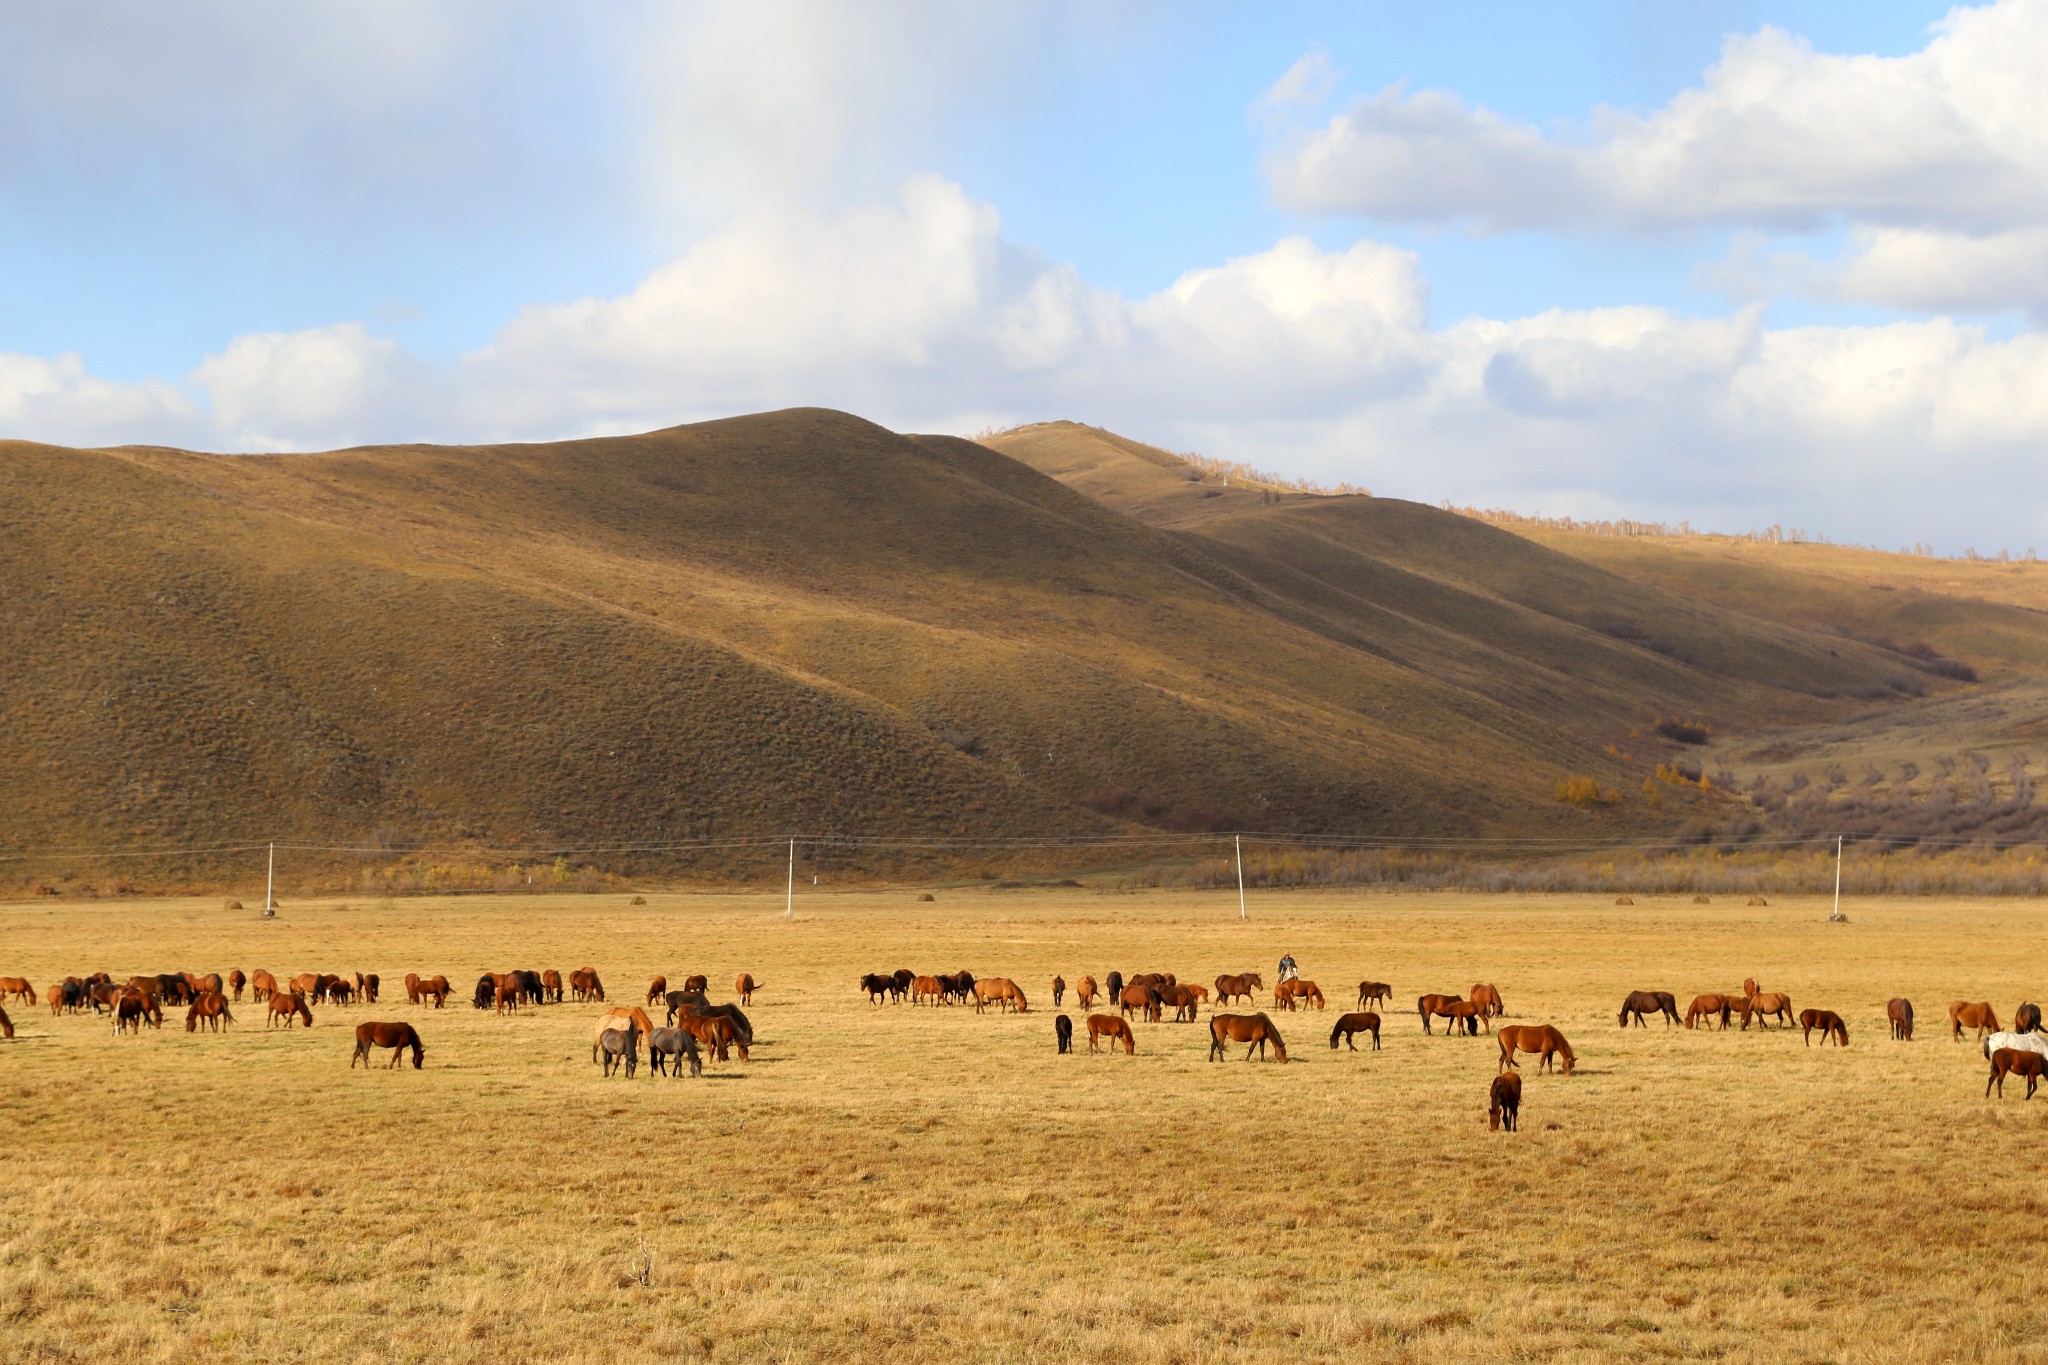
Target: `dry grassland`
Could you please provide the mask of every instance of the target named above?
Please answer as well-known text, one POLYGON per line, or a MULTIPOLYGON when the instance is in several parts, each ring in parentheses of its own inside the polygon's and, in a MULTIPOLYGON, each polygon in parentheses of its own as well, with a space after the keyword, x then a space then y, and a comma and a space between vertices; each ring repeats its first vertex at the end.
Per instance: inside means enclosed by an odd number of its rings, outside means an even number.
POLYGON ((2011 1006, 2043 992, 2043 914, 2019 902, 1855 904, 1850 926, 1827 926, 1821 903, 1610 906, 1604 898, 1267 894, 1240 925, 1233 897, 941 891, 930 905, 905 892, 806 895, 789 925, 775 896, 480 898, 288 907, 277 923, 190 902, 0 906, 0 974, 162 970, 376 970, 387 985, 381 1007, 319 1010, 314 1030, 266 1033, 250 1005, 225 1037, 165 1030, 117 1041, 99 1021, 10 1005, 20 1036, 0 1048, 6 1156, 0 1162, 0 1357, 9 1360, 1208 1360, 1709 1359, 1735 1361, 2041 1360, 2048 1193, 2038 1154, 2048 1103, 1984 1102, 1978 1049, 1944 1037, 1944 1002, 1958 994, 2011 1006), (1331 1013, 1281 1016, 1293 1063, 1208 1065, 1202 1028, 1141 1025, 1137 1057, 1055 1056, 1046 984, 1054 972, 1270 970, 1289 949, 1338 1005, 1366 975, 1392 982, 1399 999, 1497 982, 1514 1022, 1557 1022, 1580 1052, 1576 1077, 1527 1075, 1522 1134, 1489 1134, 1482 1117, 1494 1043, 1421 1035, 1412 1015, 1389 1009, 1384 1052, 1330 1052, 1331 1013), (592 1009, 568 1004, 510 1017, 408 1008, 398 984, 407 970, 446 973, 466 990, 480 969, 588 965, 623 999, 657 973, 709 972, 719 999, 742 968, 758 977, 756 1058, 690 1079, 602 1080, 588 1058, 592 1009), (1806 1049, 1793 1032, 1618 1031, 1613 1010, 1627 989, 1727 990, 1748 976, 1848 1019, 1850 1049, 1806 1049), (1022 1018, 866 1005, 855 978, 897 966, 1015 976, 1035 1007, 1022 1018), (414 1019, 429 1045, 425 1071, 349 1071, 352 1025, 369 1017, 414 1019), (1887 1041, 1881 1002, 1903 992, 1920 1007, 1920 1041, 1887 1041))

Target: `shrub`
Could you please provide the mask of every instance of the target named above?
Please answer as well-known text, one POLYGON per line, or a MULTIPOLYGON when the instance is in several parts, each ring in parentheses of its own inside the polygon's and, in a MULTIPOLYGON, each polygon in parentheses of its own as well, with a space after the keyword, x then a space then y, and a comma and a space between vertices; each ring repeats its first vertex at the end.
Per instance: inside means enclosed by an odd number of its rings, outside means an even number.
POLYGON ((1602 790, 1596 778, 1583 775, 1571 775, 1557 785, 1555 794, 1558 801, 1588 810, 1595 805, 1613 805, 1619 800, 1619 793, 1611 789, 1602 790))
POLYGON ((1704 745, 1710 741, 1712 732, 1710 727, 1699 722, 1680 720, 1676 718, 1667 718, 1659 721, 1655 727, 1656 733, 1678 743, 1690 745, 1704 745))

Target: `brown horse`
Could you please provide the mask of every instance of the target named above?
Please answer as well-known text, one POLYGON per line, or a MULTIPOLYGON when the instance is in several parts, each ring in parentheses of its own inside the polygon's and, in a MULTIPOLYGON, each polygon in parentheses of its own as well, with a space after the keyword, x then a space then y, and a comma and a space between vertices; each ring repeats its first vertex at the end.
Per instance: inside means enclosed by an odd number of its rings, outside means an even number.
POLYGON ((605 1002, 605 992, 595 968, 586 967, 571 972, 568 979, 573 999, 579 1002, 605 1002))
POLYGON ((1304 1007, 1311 1005, 1320 1010, 1326 1007, 1325 999, 1315 981, 1296 978, 1278 983, 1275 988, 1276 1004, 1290 1011, 1295 1010, 1297 1001, 1304 1007))
POLYGON ((291 979, 287 988, 294 993, 299 994, 316 1003, 323 1002, 326 994, 322 988, 323 978, 319 973, 303 973, 291 979))
POLYGON ((1099 988, 1093 975, 1083 975, 1075 986, 1077 1007, 1085 1010, 1091 1008, 1099 998, 1099 988))
POLYGON ((1391 1000, 1391 987, 1385 983, 1370 981, 1360 981, 1358 989, 1357 1005, 1360 1010, 1365 1010, 1370 1004, 1384 1004, 1391 1000))
POLYGON ((279 988, 274 976, 268 970, 258 969, 252 973, 250 980, 252 999, 257 1002, 265 1001, 279 988))
POLYGON ((1846 1047, 1849 1043, 1845 1024, 1836 1012, 1810 1008, 1799 1013, 1799 1021, 1804 1031, 1803 1037, 1809 1047, 1811 1031, 1818 1029, 1823 1032, 1823 1047, 1832 1038, 1838 1046, 1846 1047))
POLYGON ((1472 987, 1468 998, 1482 1009, 1481 1019, 1489 1019, 1504 1015, 1504 1005, 1500 994, 1496 987, 1489 983, 1479 983, 1472 987))
POLYGON ((1121 1015, 1128 1017, 1133 1009, 1138 1010, 1141 1018, 1146 1022, 1156 1023, 1161 1021, 1162 1000, 1160 992, 1152 983, 1133 983, 1123 989, 1119 1002, 1121 1015))
POLYGON ((1509 1072, 1495 1075, 1490 1086, 1488 1118, 1490 1131, 1499 1131, 1504 1127, 1510 1133, 1517 1130, 1522 1087, 1522 1079, 1519 1074, 1509 1072))
POLYGON ((218 1031, 227 1023, 232 1023, 233 1019, 225 996, 217 991, 208 991, 197 996, 187 1013, 186 1026, 188 1032, 195 1032, 202 1020, 211 1028, 218 1031))
POLYGON ((1229 975, 1221 975, 1214 980, 1216 1002, 1219 1006, 1229 1004, 1241 998, 1247 1002, 1254 1000, 1256 991, 1263 988, 1262 974, 1256 972, 1229 975))
POLYGON ((265 1027, 276 1025, 281 1018, 285 1028, 291 1028, 295 1020, 302 1020, 307 1027, 312 1027, 313 1018, 304 995, 296 991, 289 992, 275 991, 268 999, 268 1013, 265 1027))
POLYGON ((1490 1033, 1491 1027, 1484 1009, 1475 1001, 1462 1000, 1449 1002, 1439 1011, 1440 1015, 1448 1020, 1448 1028, 1453 1033, 1461 1029, 1469 1036, 1475 1036, 1483 1029, 1490 1033))
POLYGON ((431 1000, 435 1009, 442 1009, 452 989, 447 978, 441 974, 419 982, 419 997, 423 1000, 431 1000))
POLYGON ((129 989, 123 991, 116 1002, 114 1013, 114 1030, 117 1036, 131 1029, 139 1035, 144 1022, 161 1027, 161 1010, 155 998, 138 990, 129 989))
POLYGON ((1979 1041, 1987 1031, 1994 1032, 1999 1031, 2001 1026, 1993 1008, 1988 1002, 1975 1002, 1954 1001, 1949 1007, 1948 1013, 1951 1023, 1953 1039, 1960 1039, 1964 1028, 1976 1029, 1979 1041))
POLYGON ((1894 1040, 1911 1041, 1913 1029, 1913 1008, 1909 999, 1896 997, 1887 1002, 1887 1015, 1890 1025, 1891 1036, 1894 1040))
POLYGON ((379 976, 375 972, 361 977, 359 984, 359 991, 364 1001, 372 1004, 377 1003, 381 984, 379 976))
POLYGON ((1774 1017, 1784 1026, 1788 1028, 1793 1024, 1794 1018, 1788 995, 1781 993, 1759 993, 1748 997, 1741 1006, 1743 1031, 1748 1027, 1753 1016, 1761 1029, 1765 1027, 1763 1020, 1768 1017, 1774 1017))
POLYGON ((1175 1009, 1174 1022, 1193 1022, 1199 1017, 1199 1000, 1193 988, 1177 985, 1169 985, 1156 991, 1162 1006, 1171 1006, 1175 1009))
POLYGON ((1514 1059, 1516 1053, 1541 1053, 1541 1071, 1553 1070, 1557 1056, 1563 1059, 1562 1074, 1572 1075, 1575 1067, 1575 1055, 1560 1031, 1553 1026, 1503 1026, 1496 1034, 1501 1053, 1499 1069, 1503 1071, 1519 1066, 1514 1059))
POLYGON ((2037 1004, 2024 1002, 2015 1009, 2012 1031, 2024 1034, 2040 1031, 2042 1022, 2041 1010, 2037 1004))
POLYGON ((1717 994, 1708 994, 1696 997, 1687 1010, 1684 1025, 1688 1029, 1694 1029, 1698 1023, 1718 1016, 1721 1029, 1725 1030, 1729 1025, 1733 1007, 1725 996, 1717 994))
POLYGON ((975 982, 973 987, 976 1013, 981 1013, 988 1004, 993 1003, 1001 1010, 1013 1010, 1018 1013, 1028 1012, 1028 1004, 1024 992, 1007 978, 986 978, 975 982))
POLYGON ((1127 1055, 1133 1055, 1135 1050, 1133 1033, 1128 1022, 1120 1016, 1093 1014, 1088 1017, 1089 1049, 1091 1054, 1097 1053, 1101 1038, 1107 1037, 1110 1041, 1109 1050, 1113 1053, 1117 1041, 1122 1041, 1127 1055))
POLYGON ((1744 998, 1752 998, 1760 994, 1760 987, 1755 978, 1745 978, 1742 994, 1744 998))
POLYGON ((662 1001, 666 994, 668 988, 665 976, 656 976, 652 980, 646 994, 645 1005, 650 1008, 662 1001))
POLYGON ((1246 1060, 1250 1061, 1255 1050, 1263 1059, 1267 1044, 1271 1043, 1275 1059, 1282 1064, 1288 1060, 1284 1044, 1275 1026, 1265 1013, 1249 1015, 1216 1014, 1211 1017, 1212 1042, 1208 1060, 1221 1060, 1227 1057, 1226 1044, 1230 1042, 1248 1043, 1246 1060))
POLYGON ((360 1060, 367 1070, 370 1065, 370 1050, 373 1046, 390 1049, 393 1054, 388 1069, 396 1069, 406 1047, 412 1049, 414 1069, 422 1069, 424 1047, 414 1027, 407 1022, 367 1022, 357 1025, 355 1046, 350 1069, 360 1060))
POLYGON ((12 1040, 15 1036, 14 1025, 4 1009, 0 1007, 0 1038, 12 1040))
POLYGON ((723 1062, 730 1059, 729 1049, 736 1046, 743 1062, 749 1059, 747 1044, 732 1020, 722 1015, 698 1014, 687 1014, 678 1019, 677 1026, 689 1033, 712 1054, 715 1060, 723 1062))
MULTIPOLYGON (((751 995, 762 986, 750 974, 743 972, 735 979, 734 990, 740 1004, 747 1005, 751 1003, 751 995)), ((914 975, 912 981, 899 983, 907 989, 914 981, 914 975)))
POLYGON ((1432 1017, 1447 1015, 1449 1006, 1460 1001, 1462 997, 1455 995, 1429 994, 1418 997, 1417 1010, 1425 1029, 1426 1034, 1432 1033, 1431 1021, 1432 1017))
POLYGON ((1668 1027, 1677 1025, 1681 1022, 1676 1009, 1675 997, 1671 992, 1657 991, 1636 991, 1630 993, 1623 1002, 1618 1018, 1621 1027, 1626 1028, 1632 1022, 1639 1027, 1645 1027, 1645 1014, 1663 1014, 1668 1027))
POLYGON ((31 1005, 37 1004, 37 993, 27 979, 18 977, 0 977, 0 1002, 9 999, 24 1000, 31 1005))
POLYGON ((704 992, 708 990, 708 977, 702 974, 695 974, 685 978, 682 988, 685 992, 704 992))
POLYGON ((1337 1048, 1340 1035, 1351 1050, 1357 1050, 1353 1036, 1358 1032, 1369 1032, 1372 1040, 1372 1050, 1380 1050, 1380 1016, 1376 1013, 1368 1011, 1347 1013, 1339 1017, 1330 1034, 1330 1046, 1333 1050, 1337 1048))
POLYGON ((337 977, 331 978, 323 978, 324 989, 329 1002, 338 1005, 346 1005, 352 1003, 356 988, 348 980, 337 977))
POLYGON ((935 1007, 940 1004, 944 993, 942 983, 938 977, 930 975, 921 975, 913 978, 910 997, 912 1005, 927 1002, 935 1007))
POLYGON ((241 1003, 248 980, 240 968, 230 970, 228 977, 228 982, 234 1003, 241 1003))
POLYGON ((2031 1099, 2048 1068, 2048 1057, 2029 1051, 2002 1048, 1996 1051, 1991 1058, 1991 1067, 1985 1093, 1988 1100, 1995 1082, 2001 1100, 2003 1079, 2008 1075, 2022 1076, 2027 1080, 2025 1099, 2031 1099))

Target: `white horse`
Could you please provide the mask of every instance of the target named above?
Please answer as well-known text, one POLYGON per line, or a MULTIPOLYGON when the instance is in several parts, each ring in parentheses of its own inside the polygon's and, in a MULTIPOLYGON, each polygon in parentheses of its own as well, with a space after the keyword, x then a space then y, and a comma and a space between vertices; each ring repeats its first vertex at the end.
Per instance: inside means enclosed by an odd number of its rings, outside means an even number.
POLYGON ((1999 1049, 2034 1052, 2048 1058, 2048 1036, 2038 1033, 1997 1032, 1989 1035, 1983 1042, 1983 1055, 1987 1060, 1999 1049))

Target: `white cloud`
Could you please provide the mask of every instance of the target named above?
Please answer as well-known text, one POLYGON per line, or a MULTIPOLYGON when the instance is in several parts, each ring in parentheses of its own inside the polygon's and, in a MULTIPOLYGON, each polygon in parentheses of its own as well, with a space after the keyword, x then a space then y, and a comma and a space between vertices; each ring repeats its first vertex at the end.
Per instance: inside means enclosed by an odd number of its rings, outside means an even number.
POLYGON ((198 405, 177 387, 160 382, 122 383, 92 376, 79 356, 70 352, 51 358, 0 352, 0 434, 84 447, 143 442, 166 444, 205 438, 207 428, 198 405))
POLYGON ((344 446, 379 440, 418 439, 422 432, 444 427, 426 408, 425 375, 394 341, 373 336, 360 323, 285 333, 243 334, 198 366, 192 377, 210 398, 218 437, 234 450, 288 450, 344 446))
POLYGON ((2003 0, 1985 8, 1952 10, 1923 50, 1898 58, 1825 54, 1777 28, 1731 38, 1701 84, 1647 115, 1596 109, 1583 126, 1555 134, 1475 108, 1444 92, 1389 89, 1276 146, 1265 162, 1273 193, 1288 208, 1413 220, 1468 220, 1486 228, 1657 229, 1709 224, 1799 228, 1838 220, 1983 233, 2035 224, 2048 214, 2048 6, 2037 0, 2003 0))
POLYGON ((1954 233, 1911 229, 1881 229, 1858 234, 1853 251, 1838 266, 1811 271, 1810 291, 1915 311, 1970 313, 2024 311, 2041 321, 2048 321, 2048 228, 2032 227, 1978 237, 1954 233))

